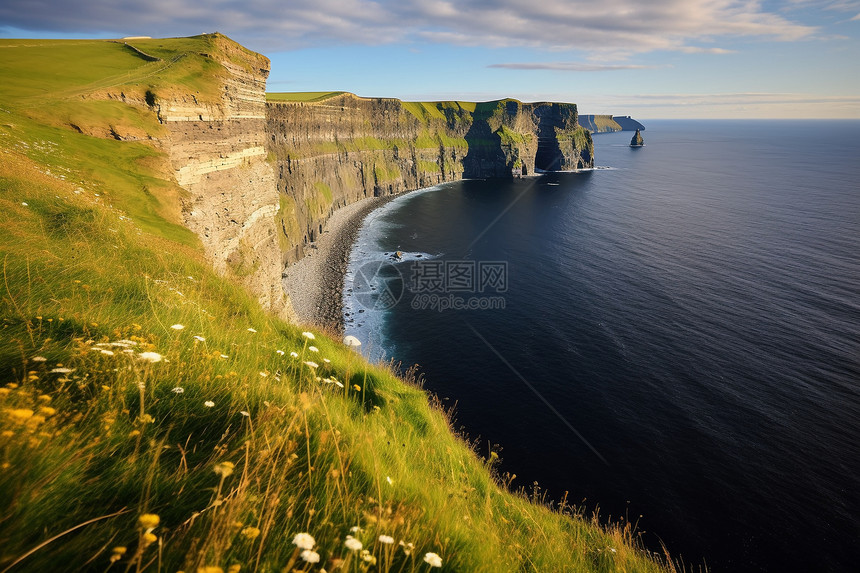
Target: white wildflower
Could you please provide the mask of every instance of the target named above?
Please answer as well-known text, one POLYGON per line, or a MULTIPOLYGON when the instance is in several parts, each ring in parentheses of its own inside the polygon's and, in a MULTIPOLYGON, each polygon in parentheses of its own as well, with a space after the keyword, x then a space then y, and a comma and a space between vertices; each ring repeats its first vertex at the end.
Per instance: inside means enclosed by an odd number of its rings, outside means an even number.
POLYGON ((386 476, 386 480, 389 485, 393 485, 394 482, 390 476, 386 476))
POLYGON ((247 327, 247 331, 252 333, 256 333, 258 331, 253 328, 249 327, 248 329, 247 327))
POLYGON ((292 543, 301 549, 307 550, 311 550, 315 545, 315 540, 310 534, 306 533, 299 533, 294 536, 292 543))
POLYGON ((299 356, 297 352, 291 351, 290 354, 290 356, 294 358, 298 358, 299 356))
POLYGON ((432 567, 442 567, 442 561, 441 557, 437 554, 432 552, 427 552, 424 557, 423 560, 427 563, 432 567))
POLYGON ((214 401, 208 400, 204 402, 204 406, 211 408, 214 407, 215 403, 213 402, 214 401))
POLYGON ((351 526, 350 531, 352 533, 358 533, 363 531, 361 527, 357 525, 352 527, 351 526))
POLYGON ((29 359, 33 362, 46 362, 47 360, 48 359, 42 356, 36 356, 29 359))
POLYGON ((99 349, 100 353, 107 356, 114 356, 115 353, 113 351, 105 349, 99 349))
POLYGON ((195 335, 193 338, 197 341, 201 342, 205 342, 205 337, 199 335, 195 335))
POLYGON ((161 354, 154 352, 143 352, 138 354, 138 358, 147 362, 154 363, 160 362, 164 358, 161 354))
POLYGON ((313 333, 309 332, 302 332, 302 336, 310 340, 315 340, 315 337, 313 333))
POLYGON ((172 392, 176 394, 180 394, 184 393, 184 388, 182 387, 174 387, 172 390, 172 392))
POLYGON ((240 414, 245 417, 250 417, 250 413, 247 411, 240 411, 240 414))
POLYGON ((372 555, 367 549, 361 551, 361 559, 370 564, 371 565, 375 565, 377 561, 376 557, 372 555))
POLYGON ((224 354, 220 354, 220 357, 223 359, 228 359, 229 357, 228 355, 224 354))
POLYGON ((361 346, 360 340, 354 336, 350 335, 344 337, 343 342, 346 346, 351 347, 357 347, 361 346))
POLYGON ((309 346, 308 349, 309 350, 312 352, 319 352, 319 350, 317 347, 313 346, 309 346))
POLYGON ((384 544, 389 544, 389 545, 394 543, 394 538, 390 536, 386 535, 380 535, 378 538, 379 541, 384 544))
POLYGON ((407 543, 401 540, 399 544, 403 549, 404 552, 407 556, 411 554, 414 549, 414 544, 410 542, 411 543, 407 543))
POLYGON ((306 361, 303 363, 311 368, 318 368, 318 364, 312 361, 306 361))
POLYGON ((362 549, 363 545, 359 540, 350 535, 347 535, 344 544, 349 550, 354 551, 358 551, 362 549))
POLYGON ((320 560, 320 555, 316 552, 308 549, 304 549, 300 554, 301 558, 306 562, 311 563, 318 563, 320 560))
POLYGON ((284 356, 285 354, 286 353, 282 350, 278 349, 277 351, 276 349, 276 353, 280 355, 280 356, 284 356))
POLYGON ((181 330, 185 328, 185 326, 181 324, 173 324, 170 328, 174 330, 181 330))
POLYGON ((48 372, 53 373, 67 374, 75 371, 75 369, 71 368, 63 367, 59 367, 53 369, 48 372))
POLYGON ((264 371, 260 371, 259 374, 262 377, 268 377, 268 373, 264 371))

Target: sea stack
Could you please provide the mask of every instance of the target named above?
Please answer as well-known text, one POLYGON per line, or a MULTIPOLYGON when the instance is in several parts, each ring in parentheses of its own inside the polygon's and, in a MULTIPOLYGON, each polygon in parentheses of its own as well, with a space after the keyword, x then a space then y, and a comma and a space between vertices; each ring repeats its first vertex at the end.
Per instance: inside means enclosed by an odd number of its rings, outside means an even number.
POLYGON ((640 147, 644 146, 644 140, 641 135, 639 129, 636 129, 635 134, 631 140, 630 145, 632 147, 640 147))

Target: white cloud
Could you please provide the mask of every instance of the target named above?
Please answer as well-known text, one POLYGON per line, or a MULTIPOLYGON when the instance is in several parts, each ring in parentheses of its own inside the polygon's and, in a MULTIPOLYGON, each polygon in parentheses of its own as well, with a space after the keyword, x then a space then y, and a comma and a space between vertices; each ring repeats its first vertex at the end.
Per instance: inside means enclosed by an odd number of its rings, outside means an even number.
POLYGON ((216 0, 204 4, 197 0, 6 0, 0 6, 0 21, 6 26, 28 30, 82 33, 109 31, 122 35, 172 36, 220 31, 256 49, 274 50, 334 44, 382 44, 396 42, 424 41, 462 45, 502 46, 523 46, 563 50, 583 50, 594 55, 623 55, 659 50, 702 51, 719 54, 722 48, 699 48, 692 44, 734 37, 763 37, 787 42, 810 36, 816 28, 797 23, 764 9, 757 0, 655 0, 647 3, 634 0, 540 0, 462 0, 457 2, 434 0, 216 0))
POLYGON ((577 62, 535 62, 531 63, 509 63, 493 64, 486 67, 491 68, 495 68, 519 70, 544 70, 574 72, 596 72, 609 71, 630 70, 653 69, 658 66, 637 65, 631 64, 597 64, 577 62))

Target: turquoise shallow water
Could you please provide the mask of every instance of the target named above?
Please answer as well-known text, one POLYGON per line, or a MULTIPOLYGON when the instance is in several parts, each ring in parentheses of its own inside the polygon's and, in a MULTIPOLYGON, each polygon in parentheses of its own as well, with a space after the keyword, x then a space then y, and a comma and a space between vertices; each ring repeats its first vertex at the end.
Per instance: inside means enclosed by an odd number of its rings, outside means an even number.
POLYGON ((419 364, 427 379, 426 387, 457 406, 457 420, 472 437, 502 445, 503 469, 518 474, 516 483, 530 488, 534 480, 556 498, 566 491, 603 515, 637 520, 650 547, 658 548, 661 539, 674 554, 720 571, 853 571, 860 546, 860 197, 860 122, 794 122, 652 121, 646 125, 644 149, 629 149, 630 133, 595 135, 598 170, 513 181, 466 181, 402 197, 372 215, 353 251, 345 301, 348 332, 358 335, 370 355, 419 364), (490 281, 480 290, 479 265, 504 263, 504 284, 490 281), (432 290, 432 273, 450 270, 450 284, 432 290), (438 310, 456 300, 489 307, 438 310))

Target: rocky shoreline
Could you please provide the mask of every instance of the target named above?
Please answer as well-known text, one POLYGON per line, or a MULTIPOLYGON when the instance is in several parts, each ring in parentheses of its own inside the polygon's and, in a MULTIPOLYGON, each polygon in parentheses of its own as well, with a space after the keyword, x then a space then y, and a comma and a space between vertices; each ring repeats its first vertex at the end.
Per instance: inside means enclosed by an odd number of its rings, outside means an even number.
POLYGON ((282 284, 301 323, 315 326, 342 336, 344 330, 343 311, 343 286, 352 247, 365 218, 370 212, 393 199, 396 195, 366 198, 338 209, 327 220, 324 230, 310 247, 306 256, 285 269, 282 275, 282 284))

